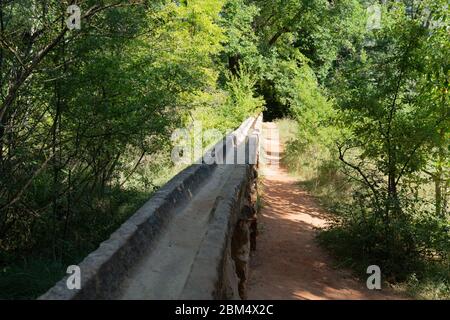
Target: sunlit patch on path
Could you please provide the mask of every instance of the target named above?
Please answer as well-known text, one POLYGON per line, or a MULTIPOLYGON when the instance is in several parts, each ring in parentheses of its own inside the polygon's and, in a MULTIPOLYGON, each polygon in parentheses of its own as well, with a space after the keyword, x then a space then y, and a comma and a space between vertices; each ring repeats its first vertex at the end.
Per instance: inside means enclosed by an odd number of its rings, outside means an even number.
MULTIPOLYGON (((388 290, 374 291, 368 290, 365 285, 365 281, 358 279, 347 270, 337 270, 333 268, 333 260, 315 241, 316 229, 326 226, 328 221, 327 214, 317 205, 312 197, 298 187, 296 179, 288 175, 284 168, 271 166, 270 171, 263 167, 261 171, 263 177, 263 208, 259 216, 260 230, 257 250, 251 262, 248 299, 396 299, 397 297, 388 290)), ((267 145, 265 150, 273 156, 280 156, 283 147, 278 145, 275 150, 270 150, 267 145)), ((264 124, 263 133, 274 128, 274 124, 264 124)))

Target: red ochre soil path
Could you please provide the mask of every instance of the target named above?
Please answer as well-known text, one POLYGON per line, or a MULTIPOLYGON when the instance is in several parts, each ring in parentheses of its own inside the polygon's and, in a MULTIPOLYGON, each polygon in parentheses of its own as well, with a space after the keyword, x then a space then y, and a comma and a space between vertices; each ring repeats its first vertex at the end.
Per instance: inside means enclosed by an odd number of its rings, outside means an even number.
MULTIPOLYGON (((295 299, 304 300, 315 299, 403 299, 388 288, 373 291, 366 288, 365 279, 358 279, 349 270, 335 269, 333 258, 322 248, 317 244, 315 238, 318 228, 323 228, 329 220, 328 215, 315 202, 314 198, 298 187, 296 179, 292 177, 280 166, 268 169, 263 166, 262 170, 263 182, 263 207, 259 216, 259 234, 257 244, 257 250, 251 258, 248 288, 248 299, 295 299)), ((279 158, 280 150, 279 146, 272 144, 272 152, 273 158, 279 158)), ((271 130, 276 126, 272 124, 265 124, 264 131, 271 130)), ((271 148, 267 146, 268 139, 263 139, 267 150, 271 148)))

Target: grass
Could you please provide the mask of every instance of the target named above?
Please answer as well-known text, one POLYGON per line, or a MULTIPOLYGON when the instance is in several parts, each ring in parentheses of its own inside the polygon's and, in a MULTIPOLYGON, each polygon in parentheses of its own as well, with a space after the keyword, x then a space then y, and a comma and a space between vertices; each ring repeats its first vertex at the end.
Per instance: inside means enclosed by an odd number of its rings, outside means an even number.
MULTIPOLYGON (((450 265, 441 262, 423 258, 417 261, 411 262, 411 268, 415 271, 411 272, 405 272, 404 278, 396 280, 384 275, 385 282, 385 286, 390 286, 397 292, 413 299, 426 300, 450 300, 450 265)), ((335 227, 330 229, 323 231, 317 237, 318 243, 329 251, 336 258, 338 268, 350 268, 361 278, 367 277, 366 270, 367 266, 374 264, 379 260, 370 254, 361 254, 358 242, 348 230, 339 227, 335 227)))
POLYGON ((52 285, 61 279, 65 273, 64 265, 60 262, 56 262, 49 259, 28 259, 16 263, 8 267, 3 267, 0 271, 0 299, 27 299, 34 298, 45 292, 52 285))
POLYGON ((412 296, 418 299, 431 300, 450 300, 450 278, 449 274, 450 268, 440 264, 427 264, 424 272, 420 275, 412 274, 405 283, 399 285, 400 289, 404 289, 412 296))
POLYGON ((295 120, 287 118, 282 118, 284 119, 280 119, 276 120, 276 124, 278 128, 280 136, 280 142, 284 145, 285 145, 297 139, 298 135, 299 126, 297 122, 295 120))
POLYGON ((317 143, 310 144, 300 141, 298 138, 299 127, 296 121, 291 119, 281 119, 276 122, 280 132, 280 141, 285 147, 285 151, 282 157, 281 162, 288 170, 291 175, 297 178, 299 186, 315 197, 321 205, 334 212, 336 206, 340 203, 350 201, 352 184, 349 183, 348 177, 342 174, 340 170, 340 163, 335 161, 327 148, 317 143))

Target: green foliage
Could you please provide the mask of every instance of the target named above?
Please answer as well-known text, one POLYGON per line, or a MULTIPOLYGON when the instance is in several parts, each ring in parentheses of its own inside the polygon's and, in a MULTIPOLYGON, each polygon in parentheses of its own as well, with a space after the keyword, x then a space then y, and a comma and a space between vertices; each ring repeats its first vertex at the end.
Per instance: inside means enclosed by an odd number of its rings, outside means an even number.
POLYGON ((237 76, 231 75, 227 84, 228 97, 224 107, 222 110, 224 118, 230 118, 235 127, 237 123, 241 123, 250 115, 258 115, 262 110, 264 103, 261 97, 254 97, 254 89, 256 81, 252 75, 244 69, 241 69, 237 76))
POLYGON ((259 39, 253 27, 253 21, 259 12, 259 8, 254 4, 250 4, 244 0, 227 0, 224 6, 222 16, 222 25, 226 33, 227 40, 224 45, 223 54, 230 70, 234 73, 238 72, 240 62, 245 61, 246 66, 251 66, 252 71, 256 71, 261 69, 263 64, 262 56, 258 49, 258 45, 259 39))
POLYGON ((250 116, 254 116, 260 113, 264 107, 264 102, 262 98, 255 95, 254 88, 256 81, 252 75, 247 70, 244 66, 238 71, 238 75, 234 75, 230 73, 227 74, 227 81, 225 86, 218 96, 220 100, 216 101, 211 101, 215 104, 211 104, 197 108, 192 113, 192 117, 195 121, 199 121, 204 129, 215 129, 220 131, 224 134, 240 125, 244 120, 250 116))
POLYGON ((255 6, 248 5, 249 12, 241 14, 238 2, 228 4, 229 15, 223 15, 225 0, 168 1, 85 1, 81 4, 82 16, 81 29, 69 31, 65 26, 67 3, 59 1, 28 1, 0 2, 0 57, 0 269, 4 270, 0 280, 2 298, 32 297, 42 292, 54 283, 55 277, 45 276, 42 267, 46 262, 52 266, 50 273, 59 276, 64 265, 75 263, 99 245, 158 188, 179 170, 170 161, 171 144, 170 137, 174 129, 189 125, 192 116, 212 121, 206 126, 227 125, 227 130, 236 127, 244 118, 261 110, 263 104, 253 91, 254 79, 244 71, 225 79, 226 66, 220 59, 225 55, 237 51, 245 57, 256 54, 255 35, 246 36, 251 29, 247 25, 258 12, 255 6), (32 284, 28 290, 23 289, 27 278, 32 284), (30 275, 21 280, 21 271, 30 275), (42 279, 35 275, 42 271, 42 279))
MULTIPOLYGON (((449 67, 448 7, 441 1, 429 0, 416 5, 410 11, 403 3, 391 2, 382 7, 382 30, 364 31, 365 17, 361 6, 353 14, 339 16, 343 24, 351 29, 342 38, 320 26, 321 32, 314 36, 314 27, 307 26, 305 41, 298 46, 299 54, 286 44, 293 42, 295 29, 290 27, 278 41, 274 85, 280 101, 289 106, 289 112, 298 124, 297 137, 288 141, 283 161, 292 172, 299 176, 302 184, 336 213, 336 220, 330 229, 321 234, 322 242, 342 259, 345 265, 355 267, 362 275, 369 264, 378 264, 391 281, 406 281, 415 274, 419 282, 414 290, 424 296, 436 289, 435 297, 448 298, 448 275, 450 271, 448 263, 449 241, 448 227, 449 109, 448 91, 449 67), (426 7, 431 8, 432 15, 426 15, 426 7), (321 89, 317 80, 327 88, 321 89), (440 24, 432 23, 440 19, 440 24)), ((339 29, 339 19, 334 21, 330 12, 326 16, 339 29)))
MULTIPOLYGON (((421 169, 430 161, 429 154, 426 150, 438 133, 444 136, 448 135, 449 104, 446 92, 448 84, 448 63, 444 63, 437 69, 425 65, 425 57, 431 55, 427 43, 436 41, 436 37, 442 40, 441 35, 444 27, 432 30, 424 27, 422 19, 404 15, 405 8, 399 3, 385 9, 382 29, 373 34, 374 43, 362 50, 359 57, 348 60, 348 64, 338 70, 334 90, 340 110, 338 117, 342 126, 350 129, 339 144, 340 159, 356 174, 355 179, 359 180, 369 190, 375 206, 373 210, 385 224, 389 225, 397 216, 407 215, 404 209, 413 198, 414 194, 409 194, 402 179, 419 174, 421 169), (435 96, 429 95, 434 91, 441 92, 435 96)), ((434 54, 438 57, 449 54, 448 40, 441 46, 434 46, 434 54)), ((416 16, 421 17, 422 6, 416 16)))
POLYGON ((290 116, 279 124, 289 134, 284 161, 291 170, 301 177, 304 185, 337 212, 336 223, 322 235, 324 243, 341 256, 352 256, 351 264, 359 268, 376 259, 393 279, 406 280, 420 292, 419 283, 428 283, 438 297, 448 294, 448 213, 450 133, 449 112, 450 41, 448 35, 449 12, 446 0, 390 1, 382 6, 382 30, 366 30, 366 8, 372 1, 283 0, 101 1, 82 1, 82 29, 69 31, 65 26, 66 1, 0 1, 0 271, 0 298, 34 297, 50 286, 65 265, 76 262, 95 248, 159 187, 179 170, 170 162, 171 132, 200 120, 204 129, 217 129, 223 133, 238 126, 246 117, 264 111, 267 120, 290 116), (433 286, 440 280, 442 287, 433 286))
POLYGON ((11 265, 0 269, 0 288, 2 289, 0 292, 0 299, 28 299, 31 297, 37 297, 48 289, 49 284, 58 282, 65 274, 64 271, 64 265, 57 261, 32 259, 34 260, 29 262, 11 265))
POLYGON ((384 224, 371 209, 367 202, 367 194, 355 193, 356 202, 346 205, 339 205, 337 220, 326 230, 320 233, 318 240, 336 256, 340 266, 353 268, 361 276, 365 275, 367 266, 374 264, 379 265, 387 281, 398 284, 399 289, 406 291, 414 297, 437 299, 448 299, 450 295, 449 251, 450 235, 450 224, 424 210, 418 212, 416 204, 403 209, 409 213, 406 215, 393 217, 389 225, 384 224))

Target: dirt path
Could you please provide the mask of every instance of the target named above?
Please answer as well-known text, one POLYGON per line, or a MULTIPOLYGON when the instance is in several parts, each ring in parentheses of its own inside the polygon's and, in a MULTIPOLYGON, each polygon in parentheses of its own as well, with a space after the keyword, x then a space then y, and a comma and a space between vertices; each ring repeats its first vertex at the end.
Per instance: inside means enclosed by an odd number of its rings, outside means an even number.
MULTIPOLYGON (((333 268, 333 260, 315 241, 316 230, 327 225, 327 214, 317 205, 312 197, 298 187, 294 178, 290 177, 284 169, 279 167, 269 168, 265 165, 262 169, 263 181, 263 208, 259 218, 260 231, 257 250, 251 261, 250 274, 248 289, 248 299, 394 299, 398 298, 388 290, 374 291, 368 290, 365 285, 365 281, 358 280, 347 270, 337 270, 333 268)), ((269 146, 271 140, 264 138, 265 148, 271 155, 272 163, 279 160, 280 148, 276 142, 269 146)), ((266 133, 276 131, 276 127, 272 124, 265 124, 264 132, 266 138, 270 135, 266 133)))

